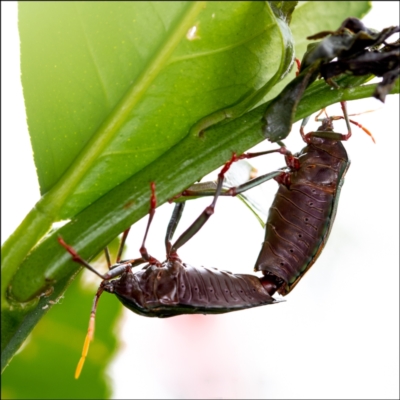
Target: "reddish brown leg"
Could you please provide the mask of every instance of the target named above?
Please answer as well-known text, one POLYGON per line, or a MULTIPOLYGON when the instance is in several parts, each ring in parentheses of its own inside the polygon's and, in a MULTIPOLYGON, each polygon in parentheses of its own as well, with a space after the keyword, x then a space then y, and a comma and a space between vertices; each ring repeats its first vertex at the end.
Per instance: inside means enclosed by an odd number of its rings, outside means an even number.
POLYGON ((94 299, 87 334, 85 339, 81 357, 78 363, 75 373, 75 379, 78 379, 82 370, 86 358, 89 350, 90 342, 93 340, 95 327, 95 317, 99 299, 104 290, 103 288, 105 282, 114 277, 121 275, 124 270, 128 270, 133 267, 147 261, 154 264, 160 264, 159 262, 149 255, 145 247, 145 243, 150 225, 154 215, 156 206, 155 188, 155 184, 151 182, 151 193, 149 219, 141 248, 142 258, 134 260, 127 260, 119 263, 124 245, 129 232, 130 228, 125 231, 122 238, 117 257, 117 264, 111 267, 110 253, 106 247, 105 251, 106 257, 109 268, 109 272, 104 275, 101 274, 80 256, 74 248, 66 243, 60 235, 58 238, 58 242, 71 254, 73 261, 82 265, 103 279, 94 299))
POLYGON ((78 254, 74 248, 66 243, 60 235, 58 238, 58 242, 71 254, 73 261, 82 265, 97 275, 104 280, 108 278, 106 276, 101 274, 95 269, 78 254))
MULTIPOLYGON (((335 140, 347 141, 352 135, 351 127, 350 123, 351 123, 357 126, 370 136, 375 144, 375 141, 373 136, 370 131, 357 122, 350 119, 347 110, 347 103, 344 101, 340 102, 343 113, 343 116, 336 116, 328 117, 322 120, 322 124, 317 132, 313 132, 306 134, 304 132, 304 128, 307 123, 309 118, 304 119, 301 126, 300 131, 302 137, 305 142, 309 144, 311 136, 326 137, 335 140), (347 135, 340 134, 333 132, 333 128, 332 121, 341 119, 345 120, 348 131, 347 135)), ((320 120, 318 118, 324 110, 323 110, 317 115, 316 120, 320 120)))
POLYGON ((150 226, 154 216, 157 203, 155 192, 155 183, 151 181, 150 185, 151 191, 150 203, 149 216, 148 222, 143 240, 142 244, 140 248, 140 252, 142 256, 142 258, 151 264, 161 266, 161 263, 156 259, 149 254, 145 245, 150 226))
POLYGON ((108 247, 105 247, 104 252, 105 252, 106 262, 107 260, 108 269, 111 269, 112 264, 111 261, 110 253, 108 247))
POLYGON ((175 257, 178 258, 176 251, 174 256, 171 255, 171 251, 172 245, 171 241, 177 226, 179 222, 183 212, 185 204, 185 202, 180 202, 182 203, 176 203, 170 220, 167 229, 165 238, 165 242, 167 259, 171 259, 171 257, 175 257))
MULTIPOLYGON (((256 186, 273 178, 275 179, 284 173, 280 171, 273 171, 273 172, 260 176, 235 187, 231 187, 218 195, 223 196, 235 196, 244 192, 256 186)), ((254 153, 245 153, 237 157, 234 161, 245 159, 249 159, 268 154, 277 152, 284 155, 288 167, 295 170, 299 168, 299 163, 297 158, 293 156, 291 152, 283 146, 277 149, 254 153)), ((216 190, 210 189, 198 190, 189 188, 173 198, 173 200, 182 196, 194 196, 198 197, 203 196, 215 196, 216 190)))
MULTIPOLYGON (((346 120, 346 117, 344 116, 334 116, 329 118, 333 119, 331 120, 336 120, 345 119, 347 123, 351 123, 355 125, 361 129, 369 136, 370 136, 373 142, 376 143, 374 138, 371 132, 366 128, 356 121, 355 121, 351 119, 346 120)), ((347 135, 343 135, 345 139, 342 140, 347 140, 351 135, 351 131, 349 131, 347 135)))
POLYGON ((175 256, 178 249, 194 236, 202 227, 206 223, 209 218, 214 212, 216 202, 221 192, 223 183, 224 176, 234 161, 238 161, 241 157, 237 157, 234 152, 231 158, 222 168, 218 176, 217 186, 213 201, 200 215, 188 229, 182 234, 171 248, 170 253, 171 256, 175 256))
POLYGON ((166 239, 167 254, 169 258, 177 256, 176 251, 189 240, 198 232, 207 221, 209 217, 213 214, 217 200, 220 195, 227 196, 234 196, 273 178, 280 182, 289 175, 281 171, 276 171, 259 177, 236 187, 229 188, 225 193, 221 193, 224 176, 229 169, 233 162, 243 159, 248 159, 271 153, 278 152, 285 155, 287 165, 292 169, 299 169, 299 161, 294 155, 283 146, 278 149, 254 153, 245 153, 240 156, 233 155, 231 159, 223 166, 218 176, 217 187, 215 191, 207 191, 202 192, 194 190, 186 190, 179 196, 208 196, 213 195, 214 197, 213 201, 196 220, 178 239, 172 247, 169 241, 173 236, 168 236, 169 229, 167 232, 168 240, 166 239))
POLYGON ((296 58, 295 57, 295 61, 297 66, 296 77, 300 74, 301 64, 300 60, 296 58))
POLYGON ((122 236, 120 244, 117 255, 116 262, 119 263, 121 259, 125 243, 129 233, 131 227, 130 227, 124 231, 122 236))
MULTIPOLYGON (((295 164, 294 158, 295 159, 287 149, 283 147, 282 148, 256 153, 246 153, 238 156, 234 153, 231 158, 222 168, 218 175, 217 186, 212 203, 206 208, 194 222, 178 239, 172 247, 170 247, 170 256, 175 256, 178 249, 194 236, 203 226, 214 212, 215 206, 218 198, 221 194, 224 176, 229 169, 232 163, 242 159, 255 157, 275 152, 278 152, 285 155, 288 160, 295 164)), ((234 196, 264 181, 280 175, 281 171, 275 171, 274 173, 262 176, 260 179, 257 178, 247 183, 231 189, 221 195, 229 195, 234 196)), ((200 196, 203 194, 197 192, 191 193, 188 189, 181 194, 187 196, 193 195, 200 196)), ((208 193, 204 195, 211 195, 208 193)))

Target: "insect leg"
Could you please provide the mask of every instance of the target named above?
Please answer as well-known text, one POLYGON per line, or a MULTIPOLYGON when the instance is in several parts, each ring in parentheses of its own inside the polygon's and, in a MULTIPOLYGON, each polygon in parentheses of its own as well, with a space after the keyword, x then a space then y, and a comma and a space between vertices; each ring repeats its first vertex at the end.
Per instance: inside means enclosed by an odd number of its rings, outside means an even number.
POLYGON ((214 212, 216 202, 221 192, 225 173, 228 171, 233 162, 237 161, 241 158, 238 158, 234 152, 231 158, 222 168, 218 176, 217 186, 212 203, 207 207, 187 230, 182 234, 171 248, 170 253, 175 254, 179 248, 194 236, 202 227, 206 223, 209 218, 214 212))
POLYGON ((82 265, 97 275, 104 280, 108 278, 100 273, 95 269, 78 254, 73 247, 69 245, 65 242, 61 236, 58 237, 58 242, 71 254, 73 261, 78 263, 82 265))
POLYGON ((145 241, 146 241, 149 229, 150 226, 154 216, 157 203, 155 192, 155 183, 151 181, 150 185, 151 191, 150 203, 149 216, 148 222, 143 240, 140 250, 143 259, 151 264, 158 265, 160 265, 160 262, 150 255, 147 250, 145 246, 145 241))
POLYGON ((278 170, 279 171, 274 171, 260 176, 242 184, 235 187, 228 188, 225 192, 221 193, 221 196, 235 196, 244 192, 263 183, 267 181, 275 178, 283 173, 282 171, 278 170))
MULTIPOLYGON (((159 263, 156 259, 148 254, 145 244, 150 225, 154 216, 156 207, 155 184, 153 181, 150 185, 151 189, 150 207, 149 214, 149 218, 142 245, 140 251, 143 258, 137 259, 127 260, 124 262, 128 262, 135 266, 147 261, 151 263, 159 263)), ((130 230, 130 227, 124 231, 119 248, 117 258, 116 260, 117 264, 121 262, 121 258, 124 246, 128 235, 130 230)))
POLYGON ((116 261, 117 263, 120 262, 124 246, 128 235, 131 227, 130 227, 124 231, 122 236, 118 251, 116 261))
POLYGON ((344 119, 345 120, 348 131, 347 135, 342 135, 343 137, 342 141, 343 140, 348 140, 351 136, 352 135, 350 122, 351 123, 357 126, 361 129, 368 135, 369 135, 375 144, 375 140, 371 132, 356 121, 349 119, 349 115, 347 111, 347 103, 344 101, 340 103, 343 111, 344 116, 337 116, 329 117, 333 120, 334 120, 344 119))
MULTIPOLYGON (((88 331, 85 340, 83 348, 81 357, 78 363, 75 373, 75 379, 78 379, 82 370, 86 357, 88 353, 90 342, 93 340, 95 324, 95 317, 98 301, 100 297, 104 290, 103 288, 104 282, 106 282, 113 277, 120 275, 123 271, 122 270, 133 266, 129 264, 122 265, 117 268, 111 269, 107 274, 103 275, 97 271, 78 254, 74 248, 66 243, 60 235, 58 238, 58 242, 71 254, 73 261, 78 263, 82 265, 103 279, 94 299, 90 317, 88 331)), ((109 259, 109 255, 107 250, 105 254, 108 254, 108 261, 109 259)))
MULTIPOLYGON (((304 119, 301 125, 300 132, 303 139, 306 143, 309 143, 311 137, 317 137, 328 138, 334 140, 346 141, 350 138, 352 134, 351 127, 351 123, 357 126, 370 136, 375 144, 375 141, 373 136, 370 131, 357 122, 350 119, 347 110, 347 103, 344 101, 340 102, 343 113, 343 116, 333 116, 322 119, 322 124, 320 128, 315 132, 311 132, 307 134, 304 133, 304 128, 310 118, 308 117, 304 119), (347 134, 341 134, 333 132, 333 126, 332 121, 341 119, 345 120, 348 132, 347 134)), ((318 118, 321 113, 319 113, 316 118, 316 120, 320 120, 318 118)))
POLYGON ((217 185, 215 191, 207 191, 204 193, 198 192, 192 192, 189 190, 184 191, 182 195, 186 196, 190 195, 201 196, 215 195, 212 202, 186 231, 182 234, 171 248, 169 253, 176 253, 177 250, 198 232, 212 214, 213 214, 216 202, 220 195, 227 195, 234 196, 247 190, 261 183, 281 175, 287 176, 285 172, 279 171, 275 171, 252 180, 252 181, 246 183, 230 189, 226 192, 222 191, 224 176, 229 169, 233 162, 247 158, 252 158, 271 153, 278 152, 285 155, 286 162, 289 167, 294 169, 298 169, 298 159, 291 154, 292 153, 283 146, 277 149, 254 153, 245 153, 240 156, 233 154, 231 160, 224 165, 218 175, 217 185))
POLYGON ((347 135, 344 136, 346 141, 347 140, 351 137, 352 132, 351 131, 351 126, 349 120, 347 109, 347 103, 344 101, 342 101, 340 102, 347 128, 348 132, 347 135))
POLYGON ((110 253, 108 247, 106 246, 104 250, 105 254, 105 256, 107 263, 109 269, 111 269, 112 264, 111 261, 110 253))
POLYGON ((295 58, 295 61, 297 69, 295 75, 296 73, 296 78, 300 73, 301 65, 301 61, 299 59, 295 58))
MULTIPOLYGON (((272 179, 282 174, 281 170, 273 171, 267 174, 263 175, 237 186, 221 190, 220 196, 235 196, 257 186, 262 183, 272 179)), ((195 184, 185 190, 178 196, 173 199, 178 198, 181 196, 194 196, 198 197, 215 196, 216 192, 215 185, 213 182, 200 182, 202 183, 195 184)), ((236 161, 253 158, 264 155, 277 152, 285 155, 285 157, 291 157, 291 154, 282 143, 280 148, 256 153, 245 153, 240 156, 236 157, 236 161)))
MULTIPOLYGON (((135 259, 121 260, 121 258, 124 246, 131 227, 130 227, 124 231, 121 239, 116 260, 116 264, 110 266, 110 269, 114 269, 122 264, 131 264, 131 267, 134 267, 143 263, 147 261, 146 259, 142 258, 135 259)), ((108 254, 108 261, 109 259, 110 258, 108 254)))
POLYGON ((170 220, 167 229, 166 233, 165 240, 166 251, 167 257, 169 256, 172 244, 171 243, 172 238, 182 215, 185 204, 185 202, 179 202, 181 203, 176 203, 170 220))

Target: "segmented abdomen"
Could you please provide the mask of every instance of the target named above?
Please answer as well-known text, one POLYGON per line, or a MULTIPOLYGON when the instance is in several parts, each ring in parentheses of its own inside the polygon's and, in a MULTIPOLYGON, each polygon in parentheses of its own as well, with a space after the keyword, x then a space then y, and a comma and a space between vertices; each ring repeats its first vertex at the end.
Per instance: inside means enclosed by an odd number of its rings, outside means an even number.
POLYGON ((202 267, 193 267, 183 263, 184 268, 179 276, 179 304, 186 305, 209 309, 214 308, 225 310, 242 309, 275 302, 260 283, 259 279, 255 276, 242 274, 234 274, 230 272, 202 267))
POLYGON ((293 282, 310 263, 321 245, 324 235, 330 224, 330 216, 334 200, 334 196, 330 193, 313 186, 309 186, 302 184, 292 184, 289 190, 286 186, 281 185, 270 210, 266 226, 265 241, 256 265, 258 270, 267 271, 282 279, 289 284, 293 282))
POLYGON ((266 275, 272 275, 278 278, 278 292, 284 295, 290 292, 301 277, 314 263, 327 240, 334 218, 341 186, 349 164, 347 154, 341 142, 312 136, 311 143, 307 146, 297 155, 300 165, 299 169, 287 172, 287 184, 281 183, 269 213, 266 225, 265 239, 254 270, 261 270, 266 275))
POLYGON ((201 267, 193 267, 176 260, 166 262, 161 266, 149 265, 134 273, 130 270, 123 273, 120 278, 112 281, 103 286, 104 290, 116 294, 126 307, 141 315, 161 318, 184 314, 198 313, 205 314, 212 314, 221 313, 275 303, 275 299, 271 297, 256 276, 238 274, 201 267))

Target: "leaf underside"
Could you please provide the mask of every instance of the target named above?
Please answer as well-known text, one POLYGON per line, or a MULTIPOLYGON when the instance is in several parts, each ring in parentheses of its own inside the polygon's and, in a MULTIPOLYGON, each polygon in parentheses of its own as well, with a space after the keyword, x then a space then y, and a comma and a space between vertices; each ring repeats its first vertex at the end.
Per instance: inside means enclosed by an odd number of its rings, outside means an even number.
MULTIPOLYGON (((42 298, 38 305, 31 304, 32 311, 19 310, 4 314, 9 323, 3 332, 8 341, 2 345, 7 363, 34 326, 52 306, 47 301, 59 298, 78 267, 55 241, 59 233, 89 260, 129 225, 148 212, 149 181, 156 181, 158 199, 161 204, 230 158, 232 151, 242 152, 261 141, 261 119, 266 106, 255 109, 241 118, 205 131, 205 135, 187 135, 192 126, 204 116, 241 102, 272 79, 277 71, 283 73, 287 64, 283 24, 264 2, 211 2, 196 9, 189 3, 102 2, 98 3, 27 3, 19 5, 22 77, 30 135, 42 194, 50 195, 62 186, 64 196, 55 207, 54 220, 70 218, 71 222, 46 237, 26 259, 13 280, 13 295, 18 300, 27 301, 50 281, 56 289, 50 298, 42 298), (78 171, 78 178, 72 179, 71 169, 78 171), (197 31, 188 34, 188 29, 194 25, 197 31)), ((54 307, 41 322, 24 351, 19 354, 4 375, 3 395, 9 398, 28 398, 30 394, 13 383, 22 369, 39 370, 42 362, 48 363, 43 375, 50 381, 55 372, 54 387, 67 386, 65 379, 71 379, 83 339, 75 339, 76 328, 86 332, 89 309, 94 292, 80 294, 77 282, 70 287, 62 304, 54 307), (69 344, 61 332, 51 344, 47 336, 49 331, 70 332, 69 344), (65 347, 61 363, 50 356, 65 347), (71 320, 61 320, 67 314, 71 320)), ((291 21, 296 56, 303 54, 307 44, 305 37, 323 30, 335 30, 348 15, 362 17, 369 9, 369 2, 304 2, 296 8, 291 21)), ((115 302, 113 298, 101 301, 94 345, 98 341, 100 357, 89 358, 79 385, 90 378, 92 382, 99 378, 97 397, 107 397, 110 391, 107 383, 101 383, 100 376, 115 344, 112 334, 112 321, 116 321, 115 302)), ((317 82, 308 91, 299 106, 296 120, 305 116, 311 111, 339 100, 326 90, 323 82, 317 82)), ((293 70, 264 96, 264 101, 277 95, 294 76, 293 70)), ((91 396, 72 391, 66 398, 91 396)), ((29 388, 41 380, 32 373, 29 388)), ((49 389, 48 398, 62 397, 56 392, 49 389)), ((36 397, 45 399, 42 389, 36 397)), ((366 90, 358 97, 367 97, 366 90)))

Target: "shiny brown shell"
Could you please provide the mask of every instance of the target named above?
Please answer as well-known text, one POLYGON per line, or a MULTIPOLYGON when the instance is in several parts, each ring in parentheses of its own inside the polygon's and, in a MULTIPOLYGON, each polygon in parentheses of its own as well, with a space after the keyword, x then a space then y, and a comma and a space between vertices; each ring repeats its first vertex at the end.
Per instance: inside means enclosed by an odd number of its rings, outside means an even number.
POLYGON ((161 266, 149 265, 134 273, 129 268, 117 279, 103 283, 103 287, 105 291, 115 294, 126 307, 138 314, 151 317, 169 317, 184 314, 219 314, 263 305, 277 303, 275 299, 270 296, 257 277, 252 275, 238 274, 201 267, 193 267, 175 260, 165 262, 161 266))
POLYGON ((343 183, 345 174, 350 164, 346 151, 341 141, 314 136, 310 136, 308 145, 299 153, 295 155, 299 161, 300 168, 288 170, 285 183, 280 183, 278 192, 270 209, 266 225, 265 240, 255 266, 255 271, 262 271, 264 275, 275 276, 280 284, 278 292, 284 295, 290 292, 307 271, 315 262, 326 243, 335 217, 341 187, 343 183))

